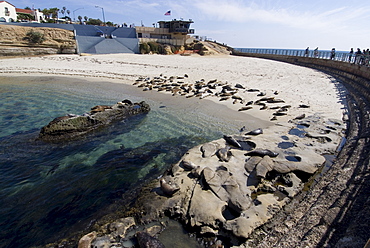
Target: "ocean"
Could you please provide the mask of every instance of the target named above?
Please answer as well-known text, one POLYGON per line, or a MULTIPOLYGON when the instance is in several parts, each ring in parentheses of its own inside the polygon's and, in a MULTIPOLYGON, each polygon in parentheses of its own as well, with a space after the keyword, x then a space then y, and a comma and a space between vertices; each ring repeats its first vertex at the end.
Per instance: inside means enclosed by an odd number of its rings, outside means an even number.
POLYGON ((1 247, 31 247, 57 241, 79 231, 87 231, 101 217, 119 211, 125 205, 135 199, 137 189, 144 183, 159 176, 173 163, 177 162, 188 149, 202 143, 221 138, 223 134, 236 133, 243 124, 232 120, 222 120, 211 115, 196 104, 192 105, 176 104, 172 105, 157 98, 148 96, 161 93, 140 93, 132 86, 107 82, 103 80, 91 82, 82 78, 72 78, 49 76, 0 76, 0 227, 1 247), (135 102, 145 100, 153 109, 146 115, 141 115, 122 121, 102 130, 87 135, 75 141, 55 144, 43 142, 37 139, 40 129, 55 118, 69 113, 80 114, 87 112, 95 105, 110 105, 125 99, 129 99, 135 102))

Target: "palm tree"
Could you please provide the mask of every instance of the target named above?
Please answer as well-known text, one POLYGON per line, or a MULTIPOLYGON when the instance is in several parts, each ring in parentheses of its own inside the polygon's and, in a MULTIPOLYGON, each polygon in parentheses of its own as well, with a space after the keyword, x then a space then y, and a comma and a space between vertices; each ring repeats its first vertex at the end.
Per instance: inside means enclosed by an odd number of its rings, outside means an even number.
POLYGON ((66 10, 66 12, 68 16, 68 20, 71 21, 70 14, 70 10, 66 10))
POLYGON ((46 20, 49 20, 50 19, 50 15, 51 13, 49 9, 44 8, 41 12, 42 12, 46 20))
POLYGON ((58 15, 59 9, 57 8, 50 8, 50 10, 53 20, 54 18, 56 23, 58 19, 58 15))
POLYGON ((82 24, 82 16, 78 16, 78 20, 80 21, 80 24, 82 24))
POLYGON ((86 16, 84 16, 85 23, 86 22, 88 21, 88 17, 86 16))

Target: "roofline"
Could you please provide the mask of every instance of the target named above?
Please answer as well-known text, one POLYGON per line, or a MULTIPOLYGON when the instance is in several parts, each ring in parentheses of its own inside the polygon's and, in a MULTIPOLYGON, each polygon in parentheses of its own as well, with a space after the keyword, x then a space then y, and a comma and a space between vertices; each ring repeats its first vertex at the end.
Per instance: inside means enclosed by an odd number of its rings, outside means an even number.
POLYGON ((9 4, 10 5, 14 6, 12 7, 16 7, 16 6, 6 1, 0 1, 0 3, 4 2, 9 4))

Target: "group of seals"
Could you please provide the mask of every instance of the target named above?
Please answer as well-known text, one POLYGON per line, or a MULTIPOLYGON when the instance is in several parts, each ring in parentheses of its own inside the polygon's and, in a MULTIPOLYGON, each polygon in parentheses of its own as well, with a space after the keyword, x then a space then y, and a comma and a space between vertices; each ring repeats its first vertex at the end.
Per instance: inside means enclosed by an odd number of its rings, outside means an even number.
MULTIPOLYGON (((242 85, 237 83, 233 87, 231 84, 222 82, 216 79, 210 80, 207 82, 203 79, 198 80, 193 83, 185 82, 189 75, 179 76, 169 76, 169 77, 162 75, 153 78, 147 77, 140 77, 133 83, 145 91, 153 90, 170 92, 173 96, 178 95, 184 96, 188 98, 193 97, 198 97, 201 99, 212 96, 218 97, 220 101, 225 101, 232 100, 234 105, 238 103, 244 105, 237 110, 240 111, 245 111, 255 108, 251 105, 258 105, 260 110, 268 110, 266 109, 277 110, 272 115, 271 121, 275 121, 280 116, 286 116, 288 110, 291 106, 290 105, 278 106, 270 106, 267 104, 281 104, 286 102, 282 99, 274 97, 280 93, 278 91, 274 91, 272 96, 266 96, 267 93, 254 88, 247 89, 242 85), (254 101, 244 99, 237 94, 242 91, 251 93, 256 92, 259 99, 254 101)), ((309 106, 301 103, 298 108, 309 108, 309 106)))

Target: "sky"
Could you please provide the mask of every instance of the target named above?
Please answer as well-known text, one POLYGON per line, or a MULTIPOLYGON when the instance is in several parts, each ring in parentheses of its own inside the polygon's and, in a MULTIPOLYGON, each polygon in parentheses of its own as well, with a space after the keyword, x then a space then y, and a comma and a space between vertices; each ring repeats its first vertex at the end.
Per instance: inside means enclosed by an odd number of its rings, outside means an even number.
POLYGON ((237 48, 267 48, 290 49, 304 49, 308 47, 312 50, 317 47, 321 50, 328 50, 335 48, 339 51, 348 51, 351 47, 365 49, 370 48, 370 0, 203 0, 199 1, 189 0, 103 0, 8 0, 18 8, 33 7, 39 9, 56 7, 60 9, 66 7, 71 13, 71 18, 79 16, 103 20, 103 9, 106 22, 110 21, 116 24, 129 24, 151 26, 159 21, 166 21, 174 19, 193 20, 191 28, 195 29, 195 34, 237 48), (171 16, 163 15, 170 10, 171 16))

